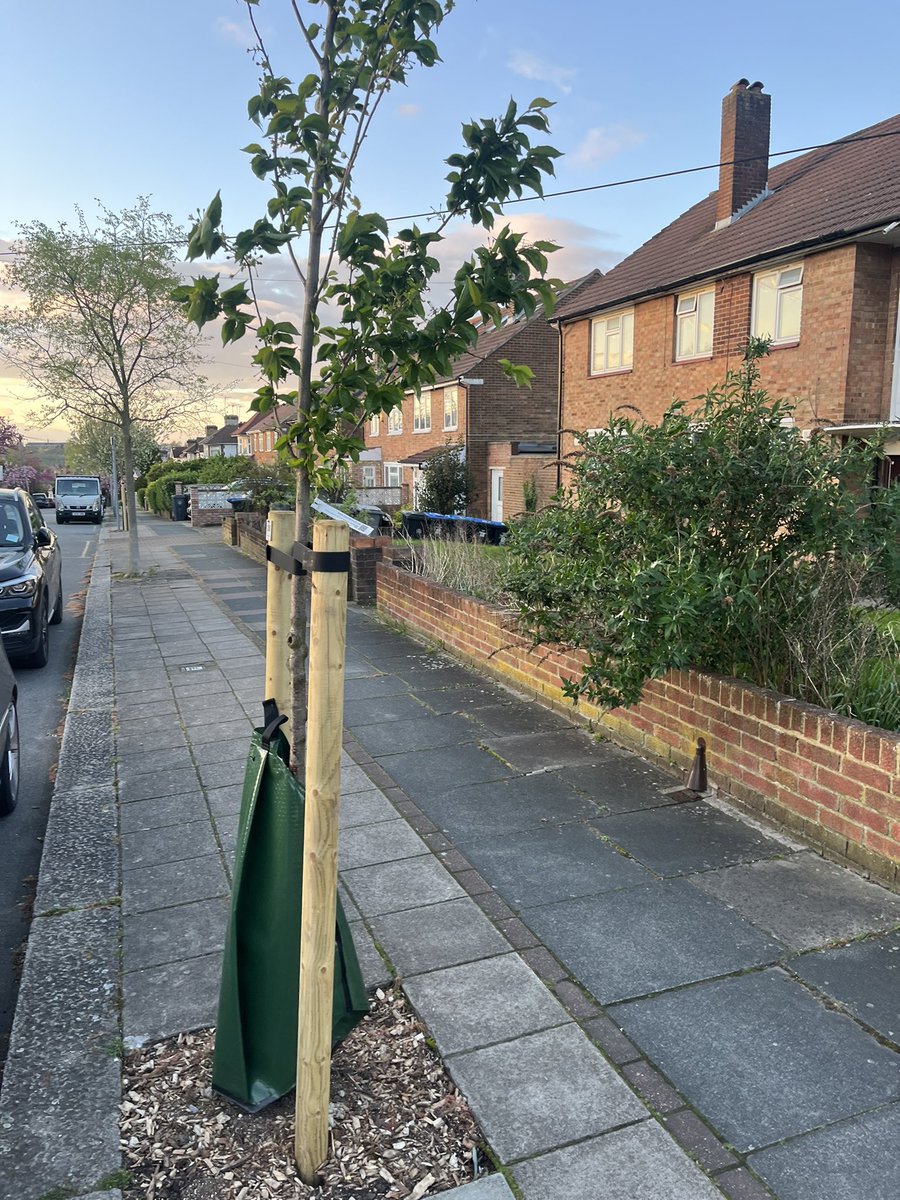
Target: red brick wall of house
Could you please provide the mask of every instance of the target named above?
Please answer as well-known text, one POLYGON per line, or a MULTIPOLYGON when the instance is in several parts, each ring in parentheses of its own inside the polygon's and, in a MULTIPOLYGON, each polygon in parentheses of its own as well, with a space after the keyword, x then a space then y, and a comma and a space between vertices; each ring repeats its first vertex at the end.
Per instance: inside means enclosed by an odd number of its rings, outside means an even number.
POLYGON ((526 512, 524 493, 526 480, 532 479, 535 483, 538 510, 548 505, 557 487, 556 455, 524 454, 513 453, 517 443, 503 442, 493 442, 488 445, 487 458, 487 468, 502 468, 504 472, 504 520, 509 520, 526 512))
MULTIPOLYGON (((851 403, 855 412, 881 404, 881 420, 888 415, 884 381, 886 344, 892 349, 893 323, 888 311, 892 257, 878 248, 849 245, 805 257, 801 335, 797 345, 774 348, 761 364, 761 384, 774 396, 795 400, 798 423, 805 428, 822 422, 843 423, 851 403)), ((675 362, 675 296, 653 298, 635 305, 633 370, 610 375, 589 376, 589 319, 565 326, 562 428, 572 431, 603 426, 613 411, 632 414, 635 409, 648 421, 657 422, 672 399, 692 399, 723 380, 727 370, 740 366, 741 349, 750 333, 752 274, 746 273, 717 282, 713 356, 686 362, 675 362)), ((564 452, 573 449, 573 440, 568 434, 563 441, 564 452)))
POLYGON ((887 418, 889 405, 896 311, 896 281, 893 268, 900 255, 888 247, 860 244, 857 248, 857 258, 851 322, 845 417, 848 422, 876 422, 887 418))
POLYGON ((707 740, 711 782, 742 807, 799 834, 825 854, 857 865, 896 887, 900 882, 900 734, 883 731, 735 680, 683 671, 649 683, 639 706, 605 712, 582 701, 575 712, 562 693, 563 680, 581 674, 582 655, 551 646, 532 647, 516 630, 514 622, 503 612, 386 564, 377 566, 378 609, 418 635, 522 691, 595 725, 615 740, 644 755, 688 770, 698 735, 707 740))

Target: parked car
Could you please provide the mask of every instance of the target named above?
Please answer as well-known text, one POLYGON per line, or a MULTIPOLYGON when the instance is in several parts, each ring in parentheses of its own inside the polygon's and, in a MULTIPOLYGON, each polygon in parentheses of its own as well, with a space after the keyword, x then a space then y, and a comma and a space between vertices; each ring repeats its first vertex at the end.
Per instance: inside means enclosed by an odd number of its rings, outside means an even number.
POLYGON ((74 520, 87 520, 98 524, 102 523, 104 506, 100 478, 92 476, 58 476, 56 480, 55 493, 56 523, 60 524, 74 520))
POLYGON ((0 632, 6 653, 34 667, 45 667, 49 658, 49 625, 60 623, 63 617, 62 556, 56 536, 46 525, 31 496, 21 489, 0 489, 0 632))
POLYGON ((17 709, 17 684, 0 641, 0 817, 9 815, 15 807, 18 799, 20 773, 19 766, 19 748, 20 744, 17 709))
POLYGON ((34 503, 40 508, 50 508, 54 507, 54 502, 47 493, 41 492, 35 492, 31 493, 34 503))

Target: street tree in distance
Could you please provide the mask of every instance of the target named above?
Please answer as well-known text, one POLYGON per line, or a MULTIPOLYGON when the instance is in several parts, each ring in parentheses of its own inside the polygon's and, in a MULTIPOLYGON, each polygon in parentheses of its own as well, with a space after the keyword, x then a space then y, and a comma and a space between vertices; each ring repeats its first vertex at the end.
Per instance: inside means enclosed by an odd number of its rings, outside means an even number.
POLYGON ((147 198, 139 198, 133 207, 115 213, 101 206, 98 222, 93 227, 79 208, 74 227, 62 222, 56 229, 38 221, 20 225, 12 263, 5 268, 5 285, 24 294, 26 307, 0 310, 0 347, 36 393, 45 419, 88 420, 105 424, 111 434, 120 433, 129 525, 129 570, 135 574, 140 568, 134 487, 134 447, 138 429, 161 430, 188 412, 207 404, 210 398, 199 372, 198 335, 185 324, 171 295, 178 284, 176 249, 184 240, 168 214, 151 211, 147 198))
MULTIPOLYGON (((499 118, 467 122, 462 127, 463 148, 449 157, 448 191, 429 231, 411 223, 390 233, 385 216, 364 209, 354 190, 354 170, 379 107, 390 90, 403 85, 413 67, 431 68, 440 61, 434 37, 454 0, 277 0, 294 21, 297 41, 307 56, 309 73, 295 81, 281 74, 261 35, 255 11, 277 1, 246 0, 261 79, 247 109, 262 138, 246 147, 252 172, 270 188, 265 212, 251 227, 228 236, 222 224, 222 202, 217 194, 191 232, 189 257, 228 255, 249 278, 219 291, 219 277, 209 274, 178 290, 187 317, 200 325, 219 319, 225 345, 252 331, 258 347, 253 358, 264 380, 252 406, 261 412, 292 404, 298 413, 279 441, 279 449, 297 469, 297 542, 308 543, 311 493, 334 462, 358 457, 364 420, 399 406, 405 395, 450 374, 453 361, 474 348, 478 323, 499 322, 508 311, 531 314, 540 303, 551 309, 555 281, 545 278, 552 243, 527 241, 522 234, 492 227, 505 202, 529 194, 540 195, 558 152, 531 139, 547 131, 547 100, 536 98, 522 111, 512 100, 499 118), (304 289, 297 323, 267 319, 257 301, 256 269, 266 256, 279 254, 304 289), (446 304, 435 309, 428 292, 442 266, 437 256, 448 225, 463 219, 484 233, 486 241, 456 272, 446 304)), ((293 766, 302 767, 306 714, 306 632, 309 579, 299 575, 294 582, 291 635, 293 766)), ((294 47, 277 46, 278 55, 294 63, 294 47)), ((509 364, 511 377, 525 381, 527 369, 509 364)))
MULTIPOLYGON (((66 467, 74 473, 111 475, 113 462, 112 447, 115 443, 117 464, 124 464, 124 440, 120 431, 110 427, 109 423, 82 416, 72 421, 72 435, 66 446, 66 467)), ((146 425, 135 425, 132 430, 132 453, 133 469, 138 477, 145 475, 149 468, 162 459, 162 453, 153 429, 146 425)))

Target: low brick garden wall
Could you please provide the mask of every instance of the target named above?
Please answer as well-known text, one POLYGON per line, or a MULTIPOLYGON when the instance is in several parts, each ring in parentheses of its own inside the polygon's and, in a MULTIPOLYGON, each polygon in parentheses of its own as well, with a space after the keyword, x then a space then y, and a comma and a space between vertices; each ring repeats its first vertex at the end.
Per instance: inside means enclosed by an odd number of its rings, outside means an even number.
POLYGON ((825 855, 860 867, 886 883, 900 887, 900 736, 733 679, 682 671, 648 683, 640 705, 605 712, 581 700, 575 709, 562 693, 563 680, 581 674, 582 654, 547 645, 532 649, 508 614, 386 563, 377 564, 377 609, 420 637, 441 646, 476 667, 603 732, 613 740, 648 757, 688 771, 698 736, 706 739, 710 781, 740 807, 797 834, 825 855))

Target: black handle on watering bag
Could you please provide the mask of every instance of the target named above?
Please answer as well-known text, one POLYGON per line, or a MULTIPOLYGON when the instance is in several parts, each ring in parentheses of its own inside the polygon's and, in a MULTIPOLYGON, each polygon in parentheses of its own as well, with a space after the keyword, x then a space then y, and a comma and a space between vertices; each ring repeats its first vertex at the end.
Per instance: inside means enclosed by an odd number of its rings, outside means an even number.
POLYGON ((263 723, 264 727, 261 736, 261 746, 268 750, 271 740, 280 727, 288 721, 288 716, 280 713, 275 699, 266 699, 263 703, 263 723))

